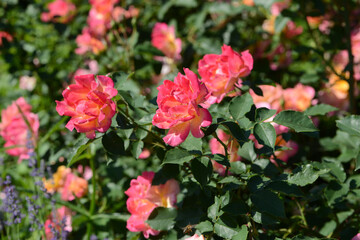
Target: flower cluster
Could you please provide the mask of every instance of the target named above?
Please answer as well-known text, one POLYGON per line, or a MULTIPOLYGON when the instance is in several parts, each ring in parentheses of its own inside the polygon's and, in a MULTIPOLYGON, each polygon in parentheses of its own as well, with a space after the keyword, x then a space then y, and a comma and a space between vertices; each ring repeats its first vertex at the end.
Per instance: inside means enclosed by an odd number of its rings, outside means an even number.
POLYGON ((41 20, 44 22, 54 21, 53 22, 65 23, 69 22, 73 17, 76 10, 76 6, 71 2, 68 0, 56 0, 48 4, 47 8, 49 9, 49 12, 45 12, 41 14, 41 20))
POLYGON ((218 55, 216 54, 207 54, 199 61, 198 66, 199 75, 203 78, 200 80, 204 83, 211 95, 209 102, 211 104, 216 102, 219 103, 226 95, 226 94, 234 89, 235 84, 241 85, 241 78, 249 75, 253 67, 253 59, 251 55, 248 50, 244 51, 240 54, 234 51, 231 47, 224 44, 222 48, 222 54, 218 55))
POLYGON ((278 113, 282 110, 287 110, 304 111, 311 106, 314 100, 315 94, 315 90, 310 86, 306 86, 300 83, 298 83, 295 87, 291 88, 283 89, 280 85, 276 84, 275 86, 265 85, 261 85, 257 86, 263 91, 263 96, 259 96, 254 93, 254 91, 250 90, 250 93, 253 99, 254 103, 257 108, 264 107, 277 110, 278 113))
POLYGON ((236 84, 241 84, 241 78, 249 75, 253 67, 253 59, 249 51, 245 51, 240 54, 234 51, 230 46, 224 45, 222 48, 222 54, 218 55, 214 54, 205 55, 199 62, 199 73, 202 79, 198 79, 197 75, 188 69, 184 69, 185 75, 179 73, 173 82, 165 80, 163 84, 158 87, 159 92, 157 102, 159 107, 152 121, 153 125, 163 129, 169 129, 168 134, 164 137, 164 141, 171 146, 176 146, 182 143, 187 137, 190 131, 195 138, 202 138, 205 134, 201 131, 201 127, 206 127, 210 125, 212 121, 212 117, 207 109, 210 105, 216 102, 220 102, 230 91, 234 90, 236 84))
POLYGON ((20 162, 24 159, 28 159, 31 152, 33 152, 33 148, 28 148, 27 145, 29 139, 33 145, 31 146, 36 146, 36 143, 38 135, 39 123, 38 116, 31 112, 31 106, 27 103, 23 97, 20 97, 9 106, 1 112, 2 118, 0 125, 0 135, 4 138, 5 142, 4 147, 9 148, 5 151, 10 155, 19 157, 18 161, 20 162), (30 132, 30 140, 28 135, 30 132))
POLYGON ((177 37, 176 39, 174 26, 169 26, 165 23, 158 23, 160 22, 156 23, 152 31, 151 37, 152 39, 151 41, 152 45, 164 53, 165 56, 171 59, 178 60, 181 58, 180 53, 182 48, 181 47, 181 39, 177 37))
POLYGON ((77 36, 76 41, 78 47, 75 51, 75 53, 81 55, 87 52, 91 52, 95 54, 98 54, 106 48, 105 41, 105 37, 108 31, 111 27, 111 21, 113 20, 117 22, 121 21, 123 17, 127 18, 138 17, 139 11, 135 7, 131 7, 128 11, 120 7, 115 7, 115 4, 118 3, 118 0, 90 0, 91 8, 87 20, 87 26, 83 28, 81 35, 77 36))
POLYGON ((179 74, 175 77, 174 82, 167 80, 160 86, 158 88, 159 91, 157 101, 159 107, 152 121, 153 125, 163 129, 170 129, 168 133, 164 138, 164 141, 171 146, 175 146, 185 141, 190 131, 194 137, 200 138, 204 136, 204 134, 200 128, 209 126, 212 122, 212 118, 208 110, 204 108, 200 108, 199 105, 204 105, 208 96, 208 92, 204 84, 200 82, 196 74, 186 68, 184 69, 185 75, 179 74))
POLYGON ((75 197, 80 198, 86 195, 88 191, 88 183, 86 179, 79 177, 72 172, 70 168, 66 168, 65 166, 61 166, 57 168, 57 172, 53 174, 52 179, 44 180, 44 185, 49 193, 59 192, 61 195, 61 199, 67 201, 71 201, 75 199, 75 197))
POLYGON ((94 75, 91 74, 87 75, 75 76, 75 80, 76 84, 72 84, 66 89, 63 92, 64 101, 56 101, 57 104, 56 109, 60 115, 72 116, 66 127, 71 131, 75 128, 78 132, 85 133, 87 137, 92 139, 95 138, 95 130, 101 132, 106 132, 111 124, 112 118, 116 112, 116 108, 115 103, 110 99, 117 94, 117 90, 114 88, 114 84, 111 78, 102 75, 98 75, 96 80, 94 75))
POLYGON ((143 172, 143 174, 136 179, 131 180, 130 187, 125 193, 129 197, 126 203, 127 204, 127 208, 131 215, 127 222, 127 229, 134 232, 142 232, 145 238, 149 238, 150 234, 154 236, 159 234, 159 231, 152 229, 146 222, 150 215, 153 210, 157 207, 174 208, 177 200, 177 195, 180 190, 179 185, 177 181, 173 179, 168 180, 165 184, 159 185, 152 185, 153 177, 154 179, 155 173, 153 172, 143 172))

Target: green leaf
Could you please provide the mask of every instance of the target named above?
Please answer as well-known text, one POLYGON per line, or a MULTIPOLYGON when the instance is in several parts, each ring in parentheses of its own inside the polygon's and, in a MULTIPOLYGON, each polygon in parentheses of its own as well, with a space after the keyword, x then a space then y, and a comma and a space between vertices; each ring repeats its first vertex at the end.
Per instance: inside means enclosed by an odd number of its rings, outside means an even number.
POLYGON ((132 155, 137 159, 140 155, 144 146, 144 142, 140 140, 141 141, 136 141, 132 143, 132 149, 131 147, 132 155))
POLYGON ((171 229, 174 227, 175 223, 175 219, 177 215, 177 210, 174 208, 167 208, 159 207, 154 209, 146 222, 150 225, 150 227, 156 230, 162 231, 162 230, 166 231, 171 229))
POLYGON ((291 18, 280 16, 282 15, 280 15, 276 17, 275 22, 275 33, 280 33, 284 28, 290 19, 291 18))
POLYGON ((195 228, 200 231, 200 233, 212 232, 213 230, 213 226, 211 222, 207 220, 202 222, 201 222, 198 224, 197 224, 195 228))
POLYGON ((258 210, 258 211, 263 212, 270 214, 274 216, 283 217, 285 217, 284 203, 283 202, 276 194, 268 190, 259 190, 251 195, 251 200, 258 210))
POLYGON ((276 115, 276 110, 272 109, 264 108, 257 108, 255 114, 255 118, 256 122, 262 122, 268 119, 274 115, 275 113, 276 115))
POLYGON ((232 237, 239 233, 239 231, 238 226, 236 222, 233 218, 226 216, 221 216, 218 220, 214 225, 214 232, 219 236, 227 239, 232 237))
POLYGON ((246 225, 242 225, 239 232, 230 239, 235 240, 246 240, 248 235, 248 229, 246 225))
POLYGON ((209 182, 212 175, 213 169, 211 161, 208 158, 204 157, 200 158, 202 159, 193 159, 191 162, 191 169, 193 174, 195 178, 200 184, 200 185, 204 186, 209 182))
POLYGON ((336 229, 337 225, 335 220, 331 220, 331 221, 325 223, 323 227, 320 229, 319 233, 324 236, 328 236, 333 233, 334 230, 336 229))
POLYGON ((339 202, 346 196, 349 191, 349 185, 345 183, 346 184, 341 184, 336 181, 331 181, 327 186, 325 189, 324 194, 326 198, 331 205, 339 202))
POLYGON ((335 122, 338 128, 352 135, 360 136, 360 116, 358 115, 351 115, 335 122))
POLYGON ((293 184, 289 184, 288 182, 284 181, 271 181, 266 187, 274 191, 280 192, 287 195, 296 197, 300 197, 304 196, 303 192, 301 190, 297 185, 293 184))
POLYGON ((243 146, 238 149, 238 155, 246 159, 251 161, 255 161, 257 157, 257 156, 254 149, 254 144, 251 140, 251 142, 247 142, 243 144, 243 146))
POLYGON ((124 143, 123 139, 118 136, 114 131, 109 131, 111 132, 107 132, 102 138, 102 143, 104 147, 107 152, 113 155, 123 155, 125 151, 124 147, 124 143))
POLYGON ((116 121, 118 125, 121 129, 130 129, 134 127, 129 121, 122 113, 118 113, 116 117, 116 121))
POLYGON ((163 164, 170 163, 182 165, 183 163, 188 162, 194 158, 196 157, 189 152, 185 150, 177 148, 175 148, 168 151, 167 152, 164 159, 163 164))
POLYGON ((95 139, 89 139, 84 136, 80 138, 79 138, 74 145, 74 147, 69 151, 71 152, 68 158, 68 163, 67 167, 69 167, 71 166, 78 161, 82 159, 83 158, 80 158, 83 153, 95 139))
POLYGON ((329 170, 318 171, 314 169, 312 165, 310 164, 305 164, 307 165, 301 167, 299 171, 292 175, 288 177, 288 183, 293 184, 300 186, 305 186, 309 184, 311 184, 316 181, 319 176, 329 171, 329 170))
POLYGON ((236 162, 230 162, 231 172, 235 174, 241 174, 246 172, 246 166, 243 162, 239 161, 234 161, 236 162))
POLYGON ((314 106, 313 106, 307 109, 304 113, 309 116, 324 115, 329 112, 336 111, 339 109, 330 105, 324 104, 319 104, 314 106))
POLYGON ((240 200, 236 200, 231 202, 222 208, 223 211, 229 214, 234 216, 238 216, 244 214, 246 214, 249 210, 248 206, 246 205, 244 201, 240 200))
POLYGON ((278 124, 294 129, 297 132, 314 132, 319 130, 314 126, 314 125, 312 121, 308 116, 303 113, 290 110, 285 110, 287 111, 283 111, 276 115, 273 121, 278 124))
POLYGON ((230 103, 229 107, 229 111, 232 117, 236 120, 240 119, 241 118, 247 113, 250 111, 253 104, 253 100, 250 94, 248 93, 245 94, 240 96, 239 96, 233 99, 230 103))
POLYGON ((227 157, 221 154, 214 154, 212 158, 212 160, 216 161, 218 163, 227 167, 230 167, 230 163, 228 159, 226 158, 227 157))
POLYGON ((231 121, 227 122, 222 122, 221 124, 228 128, 232 136, 238 141, 240 145, 242 145, 246 142, 247 142, 250 135, 250 131, 244 131, 244 130, 240 128, 238 124, 234 122, 230 122, 231 121))
POLYGON ((224 212, 222 211, 220 211, 221 205, 221 199, 219 197, 215 197, 215 199, 214 204, 213 204, 208 208, 207 212, 207 216, 214 221, 215 221, 217 217, 221 216, 224 212))
POLYGON ((110 78, 114 81, 114 88, 120 90, 118 89, 123 89, 123 87, 128 79, 133 75, 133 73, 129 74, 126 73, 121 71, 117 71, 119 72, 114 72, 110 74, 110 78))
POLYGON ((193 134, 189 134, 189 135, 186 139, 180 146, 187 150, 195 150, 202 151, 202 139, 200 138, 196 138, 191 135, 193 134))
POLYGON ((262 123, 257 123, 254 128, 254 134, 259 143, 274 149, 276 138, 276 133, 275 129, 270 123, 264 122, 262 123))

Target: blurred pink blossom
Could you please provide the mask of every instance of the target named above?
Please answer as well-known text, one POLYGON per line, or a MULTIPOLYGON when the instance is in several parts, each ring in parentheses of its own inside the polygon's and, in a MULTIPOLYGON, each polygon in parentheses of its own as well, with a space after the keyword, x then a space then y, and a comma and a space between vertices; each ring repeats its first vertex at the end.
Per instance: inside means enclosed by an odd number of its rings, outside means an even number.
POLYGON ((98 64, 96 60, 91 60, 85 63, 86 64, 87 64, 89 68, 90 69, 83 69, 81 68, 76 70, 76 73, 75 71, 74 76, 83 75, 92 74, 96 75, 98 73, 99 69, 99 68, 98 64))
POLYGON ((354 236, 351 240, 360 240, 360 233, 358 233, 358 234, 354 236))
POLYGON ((144 148, 138 158, 141 159, 145 159, 149 157, 150 157, 151 153, 149 149, 145 148, 144 148))
POLYGON ((284 109, 287 110, 304 111, 309 107, 312 105, 312 101, 315 96, 315 89, 310 86, 306 86, 300 83, 299 83, 293 88, 288 88, 283 91, 284 105, 284 109))
POLYGON ((18 162, 20 162, 24 159, 28 159, 30 157, 29 154, 33 153, 36 142, 38 137, 39 121, 38 116, 31 112, 31 106, 27 103, 23 97, 20 97, 9 106, 1 111, 2 120, 0 124, 0 135, 4 138, 5 142, 4 148, 9 148, 5 151, 10 155, 19 157, 18 162), (29 149, 28 142, 30 142, 33 146, 29 149), (31 128, 30 130, 28 124, 29 124, 31 128))
POLYGON ((52 2, 46 7, 50 10, 46 14, 45 12, 41 14, 41 20, 44 22, 54 21, 55 22, 66 23, 71 20, 74 15, 76 8, 74 4, 67 0, 56 0, 52 2))
POLYGON ((13 40, 13 36, 9 34, 10 33, 4 31, 0 31, 0 46, 4 45, 3 44, 2 39, 5 38, 8 42, 12 42, 13 40))
POLYGON ((203 235, 200 235, 200 236, 196 234, 195 234, 191 237, 185 238, 185 240, 205 240, 205 239, 203 235))
POLYGON ((55 229, 58 232, 64 231, 68 232, 68 233, 72 231, 72 215, 73 215, 72 211, 64 206, 60 207, 56 211, 49 215, 47 219, 44 224, 46 239, 49 240, 54 239, 53 232, 51 229, 55 229), (61 223, 65 223, 63 227, 61 223))
POLYGON ((75 49, 75 53, 81 55, 85 54, 87 52, 91 52, 95 54, 96 55, 98 54, 106 48, 102 41, 96 38, 91 35, 89 29, 86 27, 82 30, 82 34, 77 36, 76 41, 78 47, 79 48, 75 49))
POLYGON ((175 34, 175 30, 174 26, 169 26, 165 23, 161 23, 159 22, 157 23, 156 23, 152 31, 151 37, 152 39, 151 41, 152 45, 164 53, 165 56, 171 59, 177 60, 181 59, 181 57, 180 53, 182 48, 181 45, 181 40, 180 38, 176 38, 175 34))
POLYGON ((36 79, 35 77, 25 76, 21 76, 19 80, 19 86, 20 88, 28 91, 32 91, 35 87, 36 83, 36 79))

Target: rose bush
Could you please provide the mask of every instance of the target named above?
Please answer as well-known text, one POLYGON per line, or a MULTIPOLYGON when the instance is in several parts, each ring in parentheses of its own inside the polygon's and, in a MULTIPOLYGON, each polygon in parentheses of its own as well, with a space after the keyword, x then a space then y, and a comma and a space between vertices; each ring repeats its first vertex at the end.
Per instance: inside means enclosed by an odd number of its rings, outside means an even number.
POLYGON ((1 112, 0 135, 0 239, 197 239, 284 239, 289 240, 312 239, 357 239, 359 235, 360 164, 358 147, 360 143, 359 90, 359 3, 355 1, 326 0, 306 1, 297 0, 183 1, 54 0, 40 1, 0 0, 0 108, 1 112))

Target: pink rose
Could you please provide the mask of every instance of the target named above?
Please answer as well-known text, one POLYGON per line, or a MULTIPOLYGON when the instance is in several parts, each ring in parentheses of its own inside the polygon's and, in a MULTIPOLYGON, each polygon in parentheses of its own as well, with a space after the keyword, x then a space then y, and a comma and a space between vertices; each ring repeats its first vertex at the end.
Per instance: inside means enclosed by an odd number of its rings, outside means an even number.
POLYGON ((116 112, 116 108, 115 103, 110 99, 117 94, 117 90, 114 88, 114 84, 111 78, 102 75, 98 75, 96 80, 93 74, 85 75, 75 76, 75 80, 76 84, 72 84, 66 89, 63 92, 64 101, 56 101, 57 104, 56 109, 61 116, 65 115, 71 117, 70 121, 67 123, 66 127, 71 131, 75 128, 78 132, 85 133, 87 137, 91 139, 95 138, 95 131, 103 132, 103 133, 107 131, 111 124, 112 118, 116 112))
POLYGON ((56 1, 50 3, 47 7, 50 11, 47 13, 42 13, 41 16, 41 20, 44 22, 54 21, 55 22, 66 23, 71 20, 73 16, 76 9, 75 5, 69 1, 65 0, 54 0, 56 1), (54 18, 57 17, 59 18, 54 18))
POLYGON ((359 233, 353 237, 352 240, 360 240, 360 233, 359 233))
MULTIPOLYGON (((289 149, 284 150, 280 151, 275 151, 275 153, 274 153, 277 158, 284 162, 287 162, 289 158, 295 155, 297 155, 296 154, 298 150, 298 144, 295 142, 291 140, 290 139, 287 143, 283 138, 282 135, 278 135, 276 139, 275 145, 277 146, 289 148, 289 149)), ((273 159, 272 161, 274 162, 273 159)))
POLYGON ((282 85, 276 84, 275 87, 270 85, 259 85, 258 87, 262 90, 263 96, 258 96, 260 95, 255 94, 253 90, 250 90, 250 95, 252 96, 253 100, 254 103, 257 108, 265 107, 269 109, 274 109, 278 111, 276 112, 280 112, 282 108, 281 106, 283 99, 282 101, 283 95, 283 90, 281 86, 282 85))
POLYGON ((31 106, 27 103, 23 97, 20 97, 8 107, 1 112, 2 120, 0 124, 0 135, 4 138, 5 142, 4 147, 7 147, 6 153, 13 156, 19 156, 18 162, 20 162, 24 159, 28 159, 30 157, 29 154, 33 152, 33 148, 36 144, 38 136, 39 123, 38 116, 31 112, 31 106), (28 148, 28 141, 33 145, 32 148, 28 148), (30 130, 24 118, 26 119, 31 128, 30 130), (19 110, 20 107, 21 113, 19 110))
POLYGON ((76 70, 76 73, 75 71, 74 76, 90 74, 94 74, 94 75, 98 73, 99 71, 99 69, 98 64, 96 60, 91 60, 87 62, 84 63, 87 65, 88 65, 89 69, 83 69, 81 68, 76 70))
POLYGON ((224 44, 222 48, 222 54, 219 55, 215 54, 207 54, 199 61, 198 66, 198 70, 203 82, 206 86, 208 90, 211 94, 211 98, 209 100, 210 103, 220 102, 225 97, 227 93, 233 90, 236 83, 241 84, 241 79, 239 78, 249 75, 253 67, 253 59, 251 55, 248 50, 244 51, 240 54, 234 51, 231 47, 224 44))
POLYGON ((208 96, 208 92, 204 84, 201 83, 193 72, 186 68, 184 69, 185 75, 179 73, 173 82, 166 79, 163 84, 158 87, 159 93, 158 92, 157 102, 159 107, 151 123, 161 129, 169 129, 168 134, 163 138, 166 143, 172 146, 176 146, 182 143, 187 137, 190 131, 194 137, 199 138, 203 137, 204 135, 200 128, 209 126, 212 122, 212 118, 208 110, 204 108, 200 108, 199 105, 204 105, 205 102, 208 96))
POLYGON ((151 153, 149 149, 145 148, 144 148, 138 158, 141 159, 145 159, 150 157, 151 153))
POLYGON ((150 215, 153 210, 157 207, 167 207, 165 208, 175 207, 177 195, 180 192, 179 185, 173 178, 169 180, 164 184, 152 186, 152 181, 155 175, 155 172, 143 172, 143 174, 136 179, 133 179, 130 184, 130 188, 124 193, 129 196, 129 197, 126 203, 127 204, 127 208, 131 215, 127 222, 127 229, 133 232, 137 232, 142 231, 145 238, 149 238, 150 234, 154 236, 159 234, 160 232, 151 228, 146 222, 150 215))
POLYGON ((313 87, 303 85, 299 83, 293 88, 288 88, 283 91, 284 101, 284 109, 287 110, 304 111, 309 107, 311 106, 312 102, 313 99, 315 95, 315 91, 313 87))
POLYGON ((106 48, 102 41, 96 38, 91 35, 89 30, 86 26, 82 31, 82 34, 77 36, 76 41, 76 42, 79 48, 75 49, 75 53, 79 55, 85 54, 86 52, 90 52, 90 51, 96 55, 98 54, 106 48))
POLYGON ((20 88, 25 90, 32 91, 35 87, 36 83, 36 79, 35 77, 25 76, 21 76, 19 80, 19 86, 20 88))
POLYGON ((46 239, 49 240, 54 238, 52 228, 59 232, 63 231, 70 232, 72 231, 72 225, 71 227, 72 221, 72 216, 73 214, 70 209, 69 209, 64 206, 62 206, 50 215, 48 217, 44 224, 46 239), (64 221, 65 225, 62 229, 62 222, 64 221))
POLYGON ((200 235, 200 236, 196 234, 195 234, 191 237, 189 237, 184 240, 205 240, 203 235, 200 235))
POLYGON ((152 36, 151 34, 152 41, 152 45, 164 53, 164 55, 168 57, 169 58, 177 60, 181 58, 180 54, 181 50, 181 39, 177 37, 176 39, 174 26, 169 26, 165 23, 156 23, 152 31, 152 36))
POLYGON ((66 168, 65 166, 59 166, 56 173, 53 174, 52 178, 47 180, 43 179, 44 186, 49 193, 53 193, 58 192, 61 194, 61 199, 65 201, 71 201, 75 199, 75 195, 78 198, 84 197, 88 191, 88 183, 86 179, 79 177, 72 172, 70 168, 66 168))
MULTIPOLYGON (((230 157, 230 162, 240 161, 241 157, 237 155, 238 148, 239 150, 239 145, 235 139, 231 139, 231 136, 225 133, 223 130, 219 129, 217 132, 219 139, 227 145, 227 150, 230 157)), ((212 153, 213 154, 220 154, 225 155, 225 150, 223 146, 218 142, 216 138, 212 138, 209 142, 209 146, 212 153)), ((215 171, 219 173, 222 177, 223 175, 224 177, 226 168, 222 165, 213 160, 212 161, 213 167, 215 171)))

